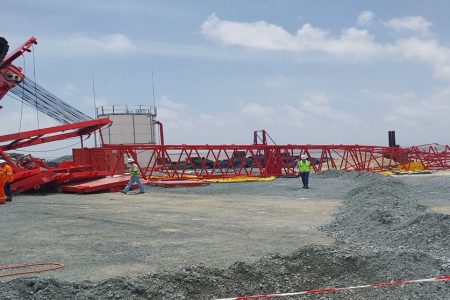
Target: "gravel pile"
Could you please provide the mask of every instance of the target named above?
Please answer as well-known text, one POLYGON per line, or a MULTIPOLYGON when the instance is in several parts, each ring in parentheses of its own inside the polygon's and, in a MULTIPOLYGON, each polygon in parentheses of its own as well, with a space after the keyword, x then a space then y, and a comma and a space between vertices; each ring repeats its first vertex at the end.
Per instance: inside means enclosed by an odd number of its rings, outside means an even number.
POLYGON ((351 177, 360 184, 348 193, 344 198, 345 209, 341 211, 330 225, 324 227, 325 230, 335 237, 338 243, 358 245, 368 247, 372 250, 399 249, 410 249, 450 259, 450 216, 426 212, 426 207, 419 203, 414 191, 404 182, 393 178, 375 174, 364 174, 357 176, 350 173, 342 178, 351 177))
MULTIPOLYGON (((369 173, 344 173, 330 170, 314 176, 318 184, 326 184, 333 179, 338 183, 333 186, 346 186, 350 180, 354 186, 343 197, 344 205, 333 222, 322 229, 336 238, 336 246, 311 246, 303 248, 287 256, 273 255, 264 257, 252 264, 238 262, 225 269, 208 268, 199 266, 188 267, 173 273, 164 272, 132 278, 113 278, 99 283, 91 282, 80 282, 76 283, 42 278, 19 278, 0 284, 0 299, 196 299, 200 300, 279 292, 292 292, 329 287, 341 287, 394 280, 427 278, 450 273, 450 216, 426 212, 425 207, 420 204, 411 185, 393 178, 369 173)), ((435 282, 431 283, 365 289, 282 299, 450 299, 450 282, 435 282)))
POLYGON ((345 171, 336 169, 331 169, 316 173, 312 173, 311 176, 313 178, 325 179, 326 178, 338 178, 343 176, 347 173, 345 171))
MULTIPOLYGON (((276 292, 293 292, 322 287, 356 285, 371 282, 383 282, 398 278, 411 277, 424 278, 435 275, 436 271, 441 270, 441 261, 430 256, 409 252, 368 252, 332 247, 306 247, 295 252, 288 256, 268 256, 252 264, 238 262, 225 269, 215 269, 196 266, 183 269, 175 273, 164 273, 152 274, 130 279, 120 277, 107 280, 98 284, 89 282, 73 283, 49 279, 30 278, 26 279, 17 279, 3 284, 0 293, 1 299, 198 299, 198 300, 276 292)), ((290 299, 448 299, 449 288, 444 283, 430 283, 420 286, 395 286, 387 288, 370 289, 324 295, 296 297, 290 299)))

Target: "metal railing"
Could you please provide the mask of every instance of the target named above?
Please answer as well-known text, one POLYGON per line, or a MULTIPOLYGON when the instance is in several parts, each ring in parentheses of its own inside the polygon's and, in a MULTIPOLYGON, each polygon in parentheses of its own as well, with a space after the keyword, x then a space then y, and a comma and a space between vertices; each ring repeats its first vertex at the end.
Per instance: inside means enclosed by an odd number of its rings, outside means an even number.
POLYGON ((155 106, 137 105, 110 105, 106 106, 100 106, 96 108, 97 116, 105 116, 117 114, 133 114, 148 115, 152 115, 156 116, 157 114, 157 109, 155 106))

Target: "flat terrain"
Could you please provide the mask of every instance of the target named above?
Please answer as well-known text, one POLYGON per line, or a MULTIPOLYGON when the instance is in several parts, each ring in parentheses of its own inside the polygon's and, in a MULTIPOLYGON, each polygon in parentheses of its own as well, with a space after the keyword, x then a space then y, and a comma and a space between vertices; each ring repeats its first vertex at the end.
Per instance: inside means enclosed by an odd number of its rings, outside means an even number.
POLYGON ((339 206, 338 199, 323 198, 319 195, 320 189, 305 191, 299 188, 297 179, 281 179, 275 182, 220 184, 195 188, 180 188, 169 190, 150 186, 145 194, 138 195, 115 193, 87 195, 60 194, 38 195, 20 195, 12 203, 0 208, 0 225, 4 230, 0 231, 1 247, 0 251, 1 265, 29 263, 45 261, 55 261, 65 264, 65 269, 39 275, 69 280, 100 280, 116 276, 130 276, 170 269, 179 269, 184 266, 202 264, 207 266, 224 267, 236 261, 251 261, 269 253, 288 253, 302 246, 310 244, 331 244, 334 240, 317 230, 319 226, 328 223, 339 206))
MULTIPOLYGON (((297 178, 265 182, 218 184, 203 187, 166 189, 149 186, 145 195, 100 194, 90 195, 55 194, 51 195, 24 195, 16 198, 13 203, 0 207, 1 265, 38 262, 49 260, 64 263, 65 269, 40 274, 37 278, 22 276, 0 282, 0 299, 76 299, 80 300, 103 299, 177 299, 208 300, 233 296, 265 294, 278 291, 289 292, 328 287, 359 285, 409 279, 432 278, 450 273, 450 177, 445 174, 389 177, 371 173, 330 170, 312 176, 309 190, 301 189, 297 178)), ((449 300, 450 281, 434 281, 428 283, 361 289, 327 294, 307 295, 294 299, 378 299, 410 299, 449 300)))

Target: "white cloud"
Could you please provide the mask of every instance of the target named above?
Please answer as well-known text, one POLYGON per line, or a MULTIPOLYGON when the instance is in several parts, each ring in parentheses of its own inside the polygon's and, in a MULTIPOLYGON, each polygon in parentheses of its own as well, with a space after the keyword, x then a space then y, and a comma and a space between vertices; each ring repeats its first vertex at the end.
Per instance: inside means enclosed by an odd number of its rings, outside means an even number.
POLYGON ((304 92, 301 96, 301 100, 298 106, 293 108, 296 114, 303 116, 309 122, 321 123, 323 120, 327 120, 327 123, 341 122, 348 123, 352 123, 358 120, 339 108, 333 108, 327 95, 321 93, 309 92, 304 92))
POLYGON ((450 112, 450 101, 447 100, 450 98, 450 87, 447 87, 432 94, 421 97, 416 97, 415 101, 410 101, 412 100, 407 98, 392 104, 388 111, 384 119, 388 122, 411 128, 411 127, 416 128, 420 133, 421 128, 428 128, 425 130, 430 130, 430 128, 444 128, 450 126, 450 122, 448 115, 450 112))
POLYGON ((408 101, 415 101, 418 97, 414 92, 410 91, 400 92, 395 92, 385 91, 366 89, 361 90, 362 95, 367 97, 372 100, 376 101, 395 102, 402 102, 402 103, 407 100, 408 101))
POLYGON ((432 23, 427 20, 421 16, 408 16, 406 17, 398 18, 394 18, 385 23, 385 25, 396 30, 405 30, 422 33, 423 34, 428 33, 429 28, 432 26, 432 23))
POLYGON ((62 94, 65 96, 71 96, 75 94, 75 93, 79 91, 79 89, 74 85, 70 83, 66 83, 63 87, 62 94))
POLYGON ((273 76, 269 77, 264 80, 264 85, 271 88, 277 89, 281 89, 285 88, 290 85, 291 81, 290 79, 286 77, 281 75, 276 75, 278 76, 273 76))
POLYGON ((186 122, 188 118, 186 117, 187 109, 185 104, 183 103, 172 100, 166 95, 164 95, 157 101, 157 119, 161 121, 170 128, 185 128, 192 127, 192 123, 186 122))
POLYGON ((251 102, 244 105, 240 108, 240 112, 245 115, 258 119, 262 118, 271 121, 276 114, 276 108, 267 106, 264 106, 258 103, 254 102, 251 102))
MULTIPOLYGON (((387 57, 422 62, 428 65, 432 68, 434 76, 438 78, 450 79, 450 49, 439 44, 437 40, 428 36, 420 35, 398 40, 392 43, 378 43, 372 35, 366 30, 353 27, 342 29, 340 36, 334 36, 327 30, 306 23, 294 34, 289 33, 281 27, 261 21, 250 23, 221 20, 213 14, 201 26, 203 35, 218 41, 225 45, 237 45, 254 49, 276 51, 288 51, 296 53, 317 52, 325 53, 349 61, 387 57)), ((432 24, 422 17, 414 16, 392 19, 387 23, 389 27, 396 29, 407 29, 424 34, 432 24)))
POLYGON ((315 27, 307 23, 302 26, 295 34, 291 34, 281 27, 261 21, 252 23, 236 22, 222 20, 213 14, 201 25, 202 33, 206 36, 220 42, 225 45, 238 45, 255 49, 277 51, 288 51, 300 53, 308 51, 319 51, 338 56, 350 56, 353 58, 369 57, 390 50, 388 46, 379 45, 374 42, 374 38, 365 30, 352 27, 343 30, 340 36, 334 38, 328 31, 315 27))
POLYGON ((48 50, 52 53, 54 52, 68 56, 79 55, 104 55, 105 53, 116 54, 128 53, 135 50, 137 48, 127 36, 120 34, 112 34, 101 36, 93 37, 82 34, 75 34, 66 38, 62 38, 45 40, 43 43, 48 50))
POLYGON ((221 20, 213 13, 201 26, 202 32, 204 35, 217 40, 226 45, 244 45, 249 47, 266 49, 267 50, 295 50, 297 47, 290 34, 281 27, 261 21, 250 23, 244 23, 221 20))
POLYGON ((376 120, 378 130, 397 130, 400 144, 407 146, 411 144, 440 142, 447 143, 448 139, 446 128, 450 125, 450 121, 448 117, 450 110, 450 87, 446 87, 435 91, 429 94, 420 95, 410 91, 397 92, 386 90, 381 91, 377 90, 365 89, 361 91, 361 100, 372 101, 371 107, 377 111, 379 115, 377 119, 373 119, 374 114, 371 114, 369 123, 373 124, 376 120))
POLYGON ((342 109, 333 105, 332 101, 324 93, 310 92, 304 92, 298 98, 293 105, 276 104, 266 105, 252 101, 240 104, 230 110, 210 113, 200 113, 190 107, 183 108, 176 106, 170 109, 166 106, 158 106, 158 119, 164 123, 167 143, 170 144, 173 140, 177 143, 187 143, 191 144, 208 142, 210 144, 242 143, 246 144, 251 143, 253 130, 266 129, 273 137, 278 142, 288 141, 292 143, 292 138, 296 139, 299 128, 303 133, 307 130, 312 133, 303 135, 304 138, 308 138, 311 144, 315 141, 324 143, 323 135, 314 133, 323 132, 344 132, 347 127, 360 128, 354 124, 360 124, 359 117, 346 112, 342 109))
POLYGON ((187 107, 186 106, 184 103, 171 100, 167 95, 163 95, 159 100, 158 106, 169 109, 174 110, 181 110, 187 107))
MULTIPOLYGON (((99 97, 97 96, 94 101, 94 97, 92 96, 86 96, 85 98, 84 96, 82 103, 86 108, 92 108, 92 111, 94 111, 94 103, 96 107, 104 106, 108 106, 109 104, 107 99, 103 97, 99 97)), ((91 109, 89 109, 90 112, 91 109)), ((90 113, 89 115, 91 115, 90 113)))
POLYGON ((367 10, 363 11, 358 15, 358 24, 362 26, 367 26, 371 24, 374 18, 374 14, 370 11, 367 10))
POLYGON ((417 60, 421 61, 433 67, 434 77, 450 79, 450 49, 442 46, 434 39, 422 39, 415 37, 411 38, 398 41, 396 46, 398 53, 406 59, 417 60))

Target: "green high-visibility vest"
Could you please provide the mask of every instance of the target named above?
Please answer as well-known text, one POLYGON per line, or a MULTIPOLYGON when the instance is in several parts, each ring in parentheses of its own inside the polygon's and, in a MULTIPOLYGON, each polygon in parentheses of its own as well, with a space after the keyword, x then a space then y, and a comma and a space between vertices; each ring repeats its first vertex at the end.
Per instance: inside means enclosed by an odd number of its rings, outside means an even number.
POLYGON ((310 162, 311 161, 307 160, 303 162, 303 160, 299 160, 297 166, 297 167, 300 173, 301 172, 310 172, 310 162))
POLYGON ((137 177, 141 175, 140 171, 137 165, 138 164, 133 163, 131 166, 130 170, 129 172, 131 177, 137 177))

